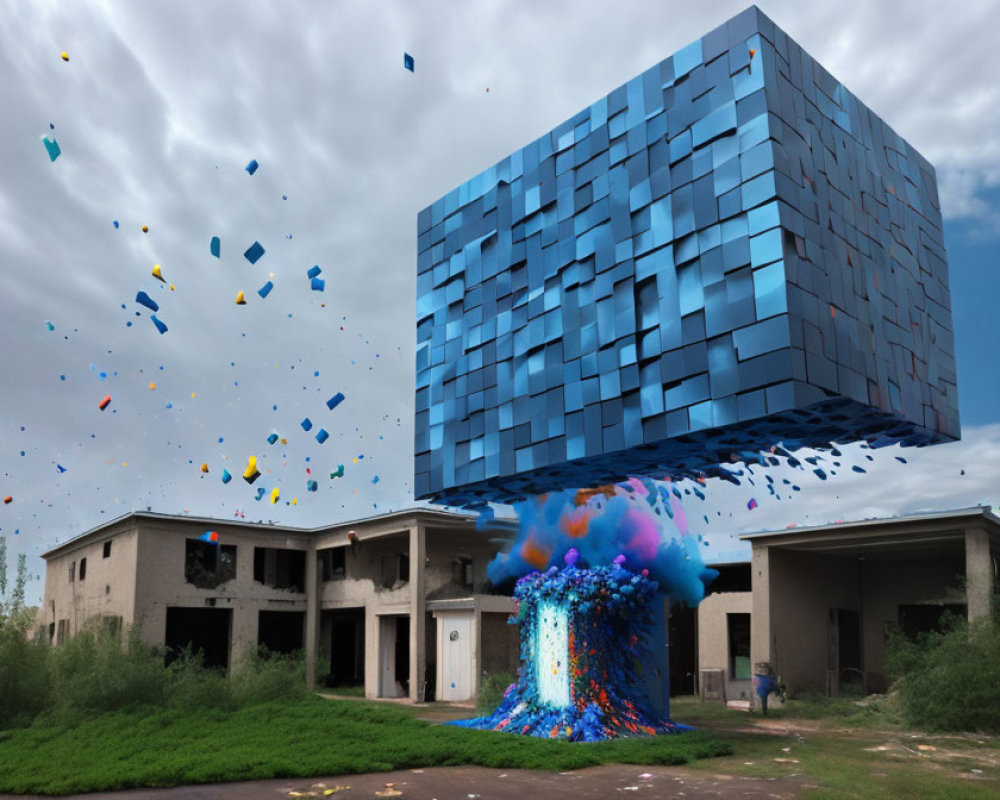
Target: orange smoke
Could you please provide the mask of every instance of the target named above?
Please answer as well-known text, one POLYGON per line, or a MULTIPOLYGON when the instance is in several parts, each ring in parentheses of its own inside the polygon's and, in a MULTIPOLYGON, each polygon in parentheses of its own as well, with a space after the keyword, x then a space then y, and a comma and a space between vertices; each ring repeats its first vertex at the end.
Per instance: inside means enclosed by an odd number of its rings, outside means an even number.
POLYGON ((521 547, 520 554, 522 559, 527 563, 539 570, 543 570, 548 566, 552 551, 550 546, 549 548, 539 544, 533 535, 529 536, 521 547))

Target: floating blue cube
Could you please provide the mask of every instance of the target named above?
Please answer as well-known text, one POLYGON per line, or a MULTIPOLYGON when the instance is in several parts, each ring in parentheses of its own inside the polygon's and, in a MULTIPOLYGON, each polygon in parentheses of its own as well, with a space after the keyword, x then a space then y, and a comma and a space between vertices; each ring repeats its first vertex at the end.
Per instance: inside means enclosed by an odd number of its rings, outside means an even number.
POLYGON ((307 277, 311 279, 316 278, 322 271, 318 265, 314 265, 314 266, 310 268, 307 272, 307 277))
POLYGON ((326 430, 321 428, 317 433, 315 437, 318 443, 322 444, 329 438, 329 434, 326 430))
POLYGON ((313 424, 309 418, 306 418, 300 423, 303 430, 307 432, 310 431, 313 426, 313 424))
POLYGON ((325 290, 325 280, 317 277, 311 278, 311 289, 314 291, 319 291, 321 292, 325 290))
POLYGON ((139 291, 136 296, 136 302, 139 304, 144 306, 154 312, 159 310, 158 304, 148 296, 148 294, 143 291, 139 291))
POLYGON ((256 159, 252 159, 246 166, 245 169, 251 177, 257 170, 259 165, 256 159))
POLYGON ((268 281, 257 291, 258 295, 262 298, 266 298, 272 290, 274 285, 272 281, 268 281))
POLYGON ((154 313, 150 318, 156 328, 161 335, 165 334, 168 329, 167 325, 157 318, 154 313))
POLYGON ((221 242, 219 236, 213 236, 210 242, 210 252, 213 257, 219 258, 221 254, 221 242))
POLYGON ((221 479, 224 484, 228 484, 232 480, 232 476, 228 471, 224 469, 221 476, 221 479))
POLYGON ((43 143, 50 158, 50 162, 54 162, 61 154, 61 149, 56 140, 51 134, 46 134, 41 137, 43 143))
POLYGON ((332 410, 336 408, 345 398, 344 394, 338 391, 334 396, 330 398, 327 402, 328 409, 332 410))
POLYGON ((265 249, 261 246, 259 242, 256 241, 245 251, 244 256, 251 264, 255 264, 265 253, 265 249))
POLYGON ((503 502, 553 489, 598 485, 631 476, 719 474, 719 463, 781 443, 788 447, 854 440, 923 446, 960 437, 947 264, 934 167, 753 6, 438 200, 418 214, 415 496, 455 505, 503 502))
POLYGON ((404 53, 404 68, 412 72, 414 72, 415 65, 413 56, 407 53, 404 53))

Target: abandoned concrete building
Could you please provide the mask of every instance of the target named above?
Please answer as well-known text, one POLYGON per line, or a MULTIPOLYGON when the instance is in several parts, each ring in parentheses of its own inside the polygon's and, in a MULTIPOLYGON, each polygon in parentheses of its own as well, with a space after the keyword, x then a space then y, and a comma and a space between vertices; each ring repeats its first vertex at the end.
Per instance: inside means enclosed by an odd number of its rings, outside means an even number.
POLYGON ((672 682, 687 682, 687 691, 700 691, 702 697, 740 702, 754 701, 752 687, 754 665, 766 661, 781 676, 791 694, 811 690, 834 696, 843 691, 880 692, 888 688, 884 672, 885 644, 892 629, 911 636, 938 628, 945 613, 961 615, 971 621, 987 616, 998 588, 998 562, 1000 558, 1000 519, 983 506, 968 509, 752 534, 741 537, 752 545, 750 562, 713 564, 720 574, 697 610, 676 610, 671 621, 672 682))
POLYGON ((329 657, 329 675, 310 675, 312 683, 364 687, 365 696, 468 701, 475 697, 483 674, 516 671, 518 659, 517 627, 506 623, 514 605, 511 597, 490 593, 484 571, 510 529, 500 520, 489 531, 477 531, 474 517, 428 509, 414 509, 311 530, 136 511, 93 529, 42 554, 47 566, 40 620, 55 645, 95 620, 114 628, 139 623, 143 640, 172 651, 189 645, 201 651, 207 664, 226 667, 249 645, 264 645, 274 653, 305 649, 308 666, 329 657), (199 539, 208 529, 219 533, 217 545, 199 539))

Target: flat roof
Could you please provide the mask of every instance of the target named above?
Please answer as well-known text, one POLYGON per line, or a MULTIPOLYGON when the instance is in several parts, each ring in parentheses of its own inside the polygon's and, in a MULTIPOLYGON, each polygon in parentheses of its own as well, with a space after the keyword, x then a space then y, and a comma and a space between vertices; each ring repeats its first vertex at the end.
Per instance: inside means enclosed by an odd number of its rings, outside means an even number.
MULTIPOLYGON (((113 526, 134 518, 161 521, 200 523, 209 527, 225 525, 232 525, 261 532, 273 532, 300 535, 317 535, 343 529, 409 517, 421 517, 427 520, 445 523, 464 523, 475 524, 477 516, 427 507, 412 507, 407 509, 373 516, 308 528, 260 522, 252 522, 239 518, 225 519, 146 511, 131 511, 79 534, 41 554, 42 559, 47 559, 90 538, 95 537, 113 526)), ((516 519, 496 518, 486 528, 483 533, 513 530, 517 523, 516 519)))
POLYGON ((892 517, 839 522, 813 526, 796 526, 783 529, 740 535, 740 540, 751 541, 768 538, 834 530, 841 531, 862 527, 866 528, 893 525, 903 523, 935 522, 980 516, 1000 526, 1000 519, 991 512, 989 506, 976 506, 967 508, 936 512, 930 512, 892 517))

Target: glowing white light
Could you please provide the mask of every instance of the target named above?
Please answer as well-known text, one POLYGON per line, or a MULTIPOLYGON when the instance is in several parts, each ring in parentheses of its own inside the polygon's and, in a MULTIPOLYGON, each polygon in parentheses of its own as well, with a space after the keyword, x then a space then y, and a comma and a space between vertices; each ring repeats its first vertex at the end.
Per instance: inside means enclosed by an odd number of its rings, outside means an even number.
POLYGON ((537 682, 540 701, 556 707, 567 707, 570 703, 569 681, 568 618, 567 609, 551 603, 539 603, 536 630, 537 682))

